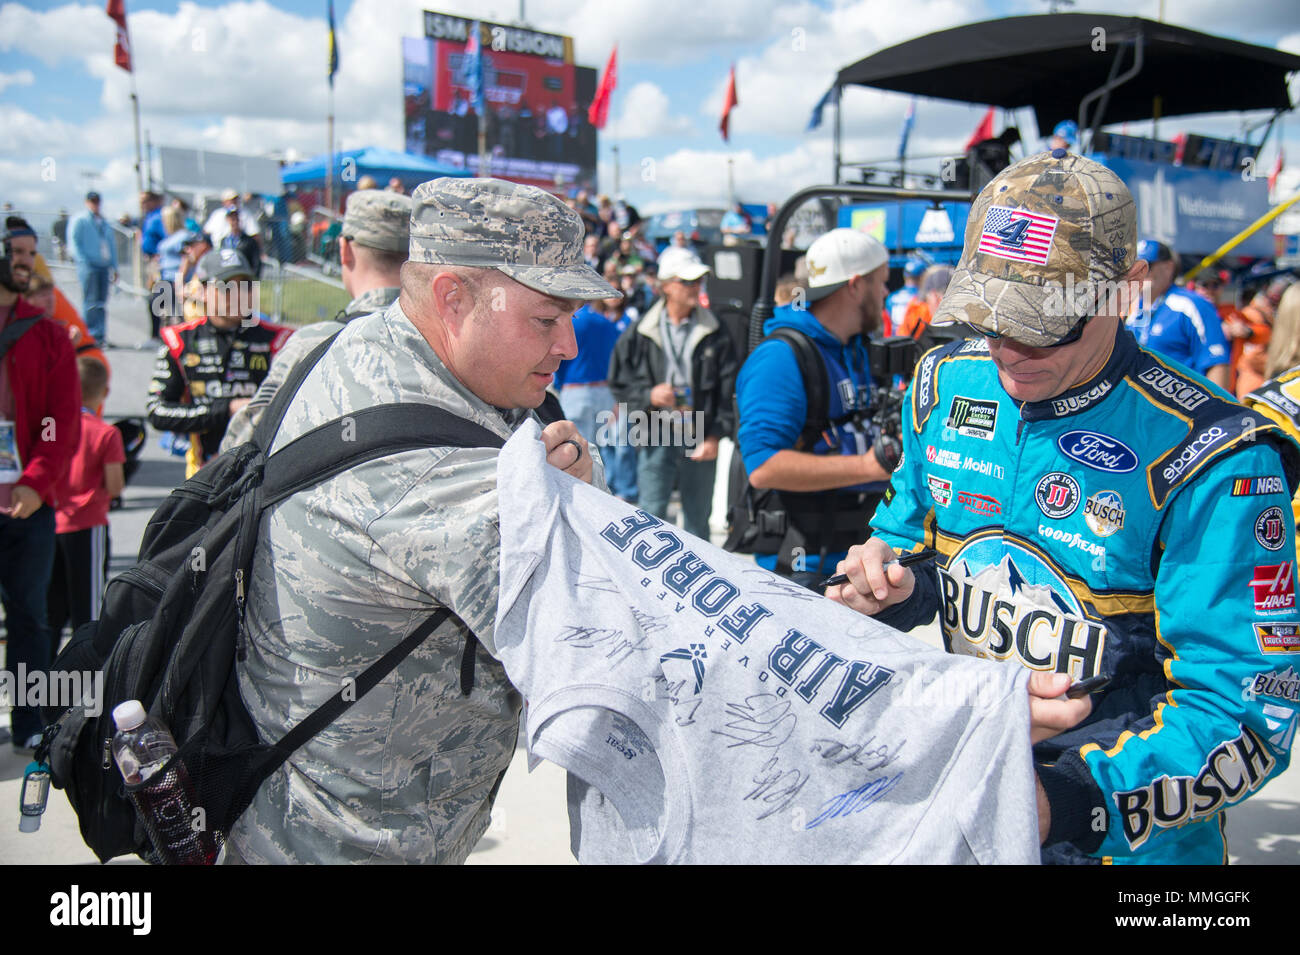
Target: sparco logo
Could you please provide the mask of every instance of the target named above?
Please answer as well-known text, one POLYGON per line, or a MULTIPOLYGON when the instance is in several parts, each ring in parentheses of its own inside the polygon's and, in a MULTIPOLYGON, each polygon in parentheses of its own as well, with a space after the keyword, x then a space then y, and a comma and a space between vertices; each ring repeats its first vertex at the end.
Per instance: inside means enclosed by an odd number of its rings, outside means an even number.
POLYGON ((1168 398, 1174 403, 1188 411, 1193 411, 1210 398, 1208 394, 1179 377, 1171 374, 1158 367, 1152 367, 1138 376, 1139 380, 1151 386, 1154 391, 1168 398))
POLYGON ((1124 836, 1134 850, 1146 841, 1154 828, 1175 828, 1195 819, 1214 814, 1227 802, 1254 790, 1263 784, 1276 764, 1263 741, 1248 728, 1243 727, 1241 736, 1222 744, 1212 751, 1197 776, 1162 777, 1139 789, 1114 793, 1113 798, 1122 821, 1124 836))
POLYGON ((1118 473, 1132 472, 1138 466, 1138 457, 1127 445, 1109 436, 1090 431, 1076 430, 1061 435, 1057 441, 1058 447, 1066 456, 1097 470, 1118 473))
POLYGON ((928 402, 933 369, 935 360, 933 354, 924 360, 921 365, 917 387, 917 393, 923 402, 928 402))
POLYGON ((1257 540, 1262 546, 1271 551, 1279 551, 1285 542, 1287 534, 1286 529, 1287 525, 1281 507, 1273 506, 1266 509, 1259 514, 1255 523, 1254 533, 1257 540))
POLYGON ((1080 486, 1075 478, 1066 473, 1057 471, 1047 474, 1038 483, 1034 494, 1039 507, 1046 516, 1055 519, 1062 519, 1073 513, 1077 506, 1081 496, 1080 486))
POLYGON ((1226 436, 1226 432, 1219 426, 1214 426, 1201 433, 1195 438, 1183 445, 1182 450, 1178 457, 1166 465, 1162 471, 1162 477, 1167 481, 1172 482, 1182 475, 1187 468, 1203 453, 1205 449, 1226 436))
POLYGON ((997 401, 985 401, 956 396, 951 403, 947 426, 956 430, 963 435, 991 441, 993 439, 998 405, 997 401))
POLYGON ((1103 381, 1084 393, 1053 400, 1053 412, 1055 416, 1062 416, 1076 412, 1087 407, 1108 393, 1112 387, 1112 383, 1108 381, 1103 381))

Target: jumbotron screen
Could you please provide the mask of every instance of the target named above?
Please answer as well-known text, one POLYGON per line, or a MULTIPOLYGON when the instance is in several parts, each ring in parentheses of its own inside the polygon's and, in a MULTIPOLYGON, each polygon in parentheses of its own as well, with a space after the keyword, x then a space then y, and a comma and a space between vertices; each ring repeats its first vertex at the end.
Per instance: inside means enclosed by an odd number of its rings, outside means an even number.
MULTIPOLYGON (((597 133, 586 117, 595 90, 596 69, 574 65, 573 38, 479 20, 487 119, 486 138, 492 176, 552 189, 575 184, 589 189, 595 184, 597 133)), ((478 118, 465 70, 466 48, 474 20, 425 10, 425 38, 403 37, 406 151, 427 156, 478 174, 478 118)))

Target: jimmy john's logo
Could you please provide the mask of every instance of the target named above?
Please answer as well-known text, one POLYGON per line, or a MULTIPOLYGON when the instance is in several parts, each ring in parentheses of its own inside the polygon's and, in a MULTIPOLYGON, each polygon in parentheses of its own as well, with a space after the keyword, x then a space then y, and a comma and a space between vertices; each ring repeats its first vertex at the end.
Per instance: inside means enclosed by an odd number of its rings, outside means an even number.
POLYGON ((1068 457, 1096 470, 1117 473, 1126 473, 1135 470, 1139 462, 1136 453, 1125 444, 1110 436, 1086 430, 1072 430, 1057 438, 1058 449, 1068 457))
POLYGON ((1201 457, 1207 448, 1212 447, 1228 434, 1217 425, 1204 430, 1194 438, 1182 445, 1178 456, 1164 465, 1161 474, 1165 481, 1174 482, 1201 457))
MULTIPOLYGON (((998 564, 984 567, 973 575, 966 560, 954 557, 948 568, 939 570, 941 590, 941 628, 949 651, 985 658, 1016 661, 1031 669, 1066 672, 1081 680, 1099 673, 1107 632, 1103 623, 1085 618, 1077 600, 1062 581, 1055 585, 1027 582, 1013 557, 1004 554, 998 564)), ((1061 579, 1041 564, 1033 570, 1061 579)))
POLYGON ((993 439, 999 402, 973 399, 962 396, 955 396, 951 404, 946 425, 965 436, 989 440, 993 439))
POLYGON ((1126 514, 1122 498, 1116 491, 1104 490, 1091 495, 1085 504, 1084 511, 1085 520, 1090 530, 1099 537, 1108 537, 1123 528, 1126 514))
POLYGON ((1290 531, 1289 523, 1284 516, 1282 509, 1276 505, 1265 509, 1258 516, 1254 526, 1255 538, 1260 545, 1271 551, 1280 550, 1284 544, 1290 531))
POLYGON ((1210 397, 1207 393, 1181 377, 1170 373, 1158 366, 1154 366, 1139 374, 1138 379, 1149 386, 1157 393, 1169 399, 1173 403, 1190 412, 1195 410, 1210 397))
POLYGON ((1170 829, 1217 813, 1226 803, 1242 798, 1262 785, 1276 766, 1276 760, 1270 755, 1264 741, 1243 725, 1241 735, 1220 745, 1212 751, 1197 776, 1162 776, 1142 788, 1113 793, 1125 838, 1131 849, 1136 849, 1145 843, 1155 829, 1170 829))
POLYGON ((1293 702, 1300 702, 1300 678, 1293 667, 1289 667, 1284 671, 1280 672, 1276 671, 1258 674, 1255 678, 1251 687, 1252 693, 1256 696, 1270 697, 1293 702))
POLYGON ((1052 404, 1054 416, 1059 417, 1074 413, 1087 407, 1106 395, 1112 389, 1112 383, 1107 380, 1099 383, 1087 391, 1079 394, 1068 396, 1053 400, 1052 404))
POLYGON ((1295 608, 1295 598, 1292 562, 1288 562, 1276 565, 1256 565, 1250 585, 1254 592, 1254 604, 1256 612, 1265 613, 1292 612, 1295 608))
POLYGON ((1231 492, 1231 496, 1247 496, 1285 493, 1285 486, 1283 480, 1280 476, 1260 476, 1256 477, 1238 478, 1234 480, 1231 492))
POLYGON ((1062 519, 1074 512, 1081 498, 1081 489, 1077 480, 1065 472, 1054 471, 1041 478, 1036 487, 1035 498, 1040 510, 1049 518, 1062 519))
POLYGON ((1253 624, 1255 636, 1262 652, 1267 653, 1283 653, 1300 652, 1300 625, 1293 623, 1257 623, 1253 624))
POLYGON ((927 475, 927 482, 931 496, 937 505, 948 508, 952 495, 952 482, 932 475, 927 475))

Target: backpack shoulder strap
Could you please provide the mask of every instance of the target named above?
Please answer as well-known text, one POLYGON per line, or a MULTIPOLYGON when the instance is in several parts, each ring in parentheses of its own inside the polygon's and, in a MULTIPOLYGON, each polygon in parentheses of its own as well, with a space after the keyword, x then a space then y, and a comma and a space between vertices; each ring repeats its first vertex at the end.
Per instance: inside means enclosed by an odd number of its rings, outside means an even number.
POLYGON ((783 341, 793 350, 807 394, 807 409, 804 427, 799 440, 802 450, 809 450, 828 424, 829 388, 829 377, 820 351, 808 335, 794 328, 782 327, 774 331, 768 338, 783 341))
POLYGON ((9 325, 0 335, 0 360, 4 357, 13 345, 29 331, 44 315, 37 315, 17 320, 9 325))
POLYGON ((403 451, 429 447, 502 447, 505 440, 485 428, 435 405, 404 403, 373 406, 329 421, 298 437, 266 459, 260 506, 268 508, 305 488, 313 486, 364 462, 403 451))
POLYGON ((334 333, 296 363, 259 420, 253 432, 252 441, 264 454, 268 452, 282 420, 291 402, 305 379, 331 345, 338 333, 334 333))

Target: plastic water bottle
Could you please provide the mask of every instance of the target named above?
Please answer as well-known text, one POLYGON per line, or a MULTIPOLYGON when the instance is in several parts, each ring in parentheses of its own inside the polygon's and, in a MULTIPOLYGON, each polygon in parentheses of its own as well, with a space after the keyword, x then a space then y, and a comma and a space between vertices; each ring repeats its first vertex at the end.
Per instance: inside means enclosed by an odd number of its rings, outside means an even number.
POLYGON ((158 773, 177 751, 178 747, 168 728, 156 718, 149 717, 139 701, 130 699, 113 709, 113 717, 117 730, 112 743, 114 757, 127 785, 148 784, 128 792, 160 860, 165 864, 208 865, 213 863, 220 848, 207 828, 193 826, 194 789, 183 765, 177 761, 162 775, 158 773))

